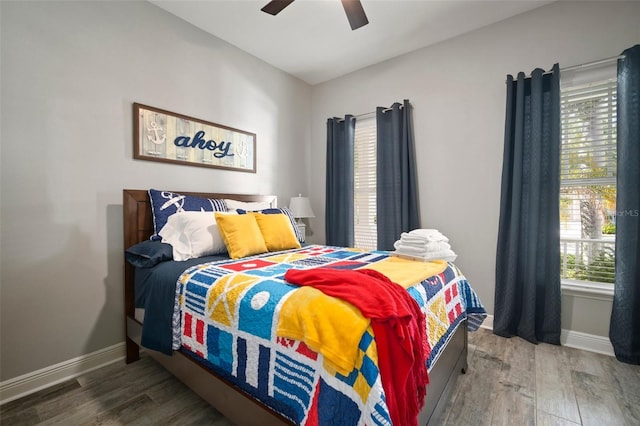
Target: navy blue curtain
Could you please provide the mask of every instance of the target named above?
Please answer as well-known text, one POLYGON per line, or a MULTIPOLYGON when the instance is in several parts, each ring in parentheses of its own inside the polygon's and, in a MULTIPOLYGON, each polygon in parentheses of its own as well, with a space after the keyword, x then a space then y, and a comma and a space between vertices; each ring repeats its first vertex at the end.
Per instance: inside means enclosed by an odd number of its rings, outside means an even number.
POLYGON ((561 308, 559 220, 560 160, 560 114, 559 67, 556 63, 549 74, 540 69, 534 70, 530 78, 525 78, 524 73, 519 73, 515 82, 512 76, 507 76, 507 97, 499 227, 497 247, 495 302, 493 330, 495 334, 506 337, 519 336, 533 343, 543 342, 560 345, 561 320, 560 313, 561 308))
POLYGON ((617 178, 615 268, 614 296, 609 335, 617 359, 626 363, 640 364, 640 44, 623 52, 623 57, 618 60, 617 93, 617 178))
POLYGON ((355 118, 351 115, 346 115, 344 119, 330 118, 327 122, 326 193, 325 228, 326 238, 326 244, 351 248, 354 244, 354 158, 355 118))
POLYGON ((395 103, 389 108, 378 107, 376 111, 377 129, 377 249, 382 250, 394 250, 394 242, 399 239, 402 232, 406 232, 420 227, 417 181, 412 115, 412 107, 408 100, 404 100, 403 104, 395 103))

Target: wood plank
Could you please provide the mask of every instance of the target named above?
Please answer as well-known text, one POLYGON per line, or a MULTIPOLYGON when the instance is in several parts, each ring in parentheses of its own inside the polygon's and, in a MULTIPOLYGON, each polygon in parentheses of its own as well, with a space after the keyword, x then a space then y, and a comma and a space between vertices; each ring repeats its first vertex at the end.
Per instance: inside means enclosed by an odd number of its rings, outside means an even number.
POLYGON ((34 411, 37 418, 37 410, 34 408, 39 405, 56 399, 67 394, 72 391, 80 388, 79 382, 75 379, 71 379, 42 390, 5 404, 1 406, 2 419, 6 418, 16 413, 19 413, 27 411, 34 411))
POLYGON ((474 342, 478 349, 485 353, 497 359, 501 359, 505 351, 505 348, 512 343, 510 343, 512 339, 505 338, 494 334, 487 330, 481 329, 476 332, 478 334, 474 342))
POLYGON ((137 363, 127 365, 121 364, 121 371, 116 374, 107 375, 101 378, 96 377, 81 388, 81 393, 76 390, 67 394, 66 398, 58 400, 44 406, 38 406, 39 415, 46 420, 43 424, 87 424, 104 413, 114 409, 126 403, 133 404, 140 395, 148 388, 167 379, 171 375, 162 368, 149 359, 142 359, 137 363), (141 368, 136 368, 138 363, 142 363, 141 368))
POLYGON ((572 383, 570 365, 561 347, 554 347, 554 345, 548 345, 543 343, 535 346, 535 353, 537 409, 573 422, 580 423, 580 415, 572 383))
POLYGON ((583 426, 598 426, 602 425, 615 426, 622 426, 626 424, 624 416, 616 400, 616 396, 606 380, 600 377, 579 371, 572 371, 572 381, 580 411, 583 426))
MULTIPOLYGON (((194 420, 193 424, 209 424, 225 420, 224 416, 190 390, 185 385, 185 389, 175 394, 173 398, 163 403, 159 403, 157 409, 147 414, 144 418, 144 423, 149 425, 166 424, 186 424, 189 418, 193 418, 200 419, 198 423, 194 420), (200 414, 194 414, 195 411, 200 414)), ((175 385, 179 384, 178 380, 173 379, 175 385)))
POLYGON ((461 376, 454 404, 455 408, 452 409, 446 419, 445 424, 454 426, 471 425, 491 425, 491 415, 498 382, 498 375, 494 373, 501 370, 502 362, 494 356, 481 351, 478 346, 470 360, 467 374, 461 376))
POLYGON ((500 373, 500 382, 510 385, 514 391, 522 394, 531 398, 535 398, 535 345, 525 340, 518 337, 512 337, 504 349, 502 360, 502 369, 500 373))
POLYGON ((605 357, 602 362, 605 370, 608 372, 607 378, 611 387, 612 391, 615 396, 620 409, 625 417, 627 424, 632 425, 640 424, 640 366, 624 363, 619 361, 613 357, 605 357))
POLYGON ((201 403, 190 406, 180 412, 176 412, 162 421, 169 425, 203 425, 208 424, 233 425, 224 416, 203 400, 201 400, 201 403))
POLYGON ((499 374, 499 382, 497 386, 497 393, 493 408, 492 425, 535 425, 535 356, 534 345, 518 337, 514 337, 507 340, 502 357, 502 368, 499 374))
POLYGON ((530 390, 508 382, 502 382, 497 385, 496 396, 492 413, 491 425, 494 426, 502 425, 507 426, 518 425, 522 426, 526 425, 535 426, 536 413, 535 404, 535 397, 526 394, 532 392, 530 390))
POLYGON ((23 409, 17 411, 7 412, 4 411, 4 406, 0 408, 0 424, 4 425, 21 426, 29 426, 33 425, 38 424, 40 420, 37 412, 34 407, 23 407, 23 409))
POLYGON ((536 418, 536 426, 573 426, 580 425, 580 423, 575 423, 570 421, 553 415, 537 409, 536 418))
POLYGON ((605 358, 610 358, 605 355, 595 353, 567 347, 562 348, 568 359, 572 370, 582 372, 601 377, 606 377, 608 374, 606 367, 602 364, 605 358))
MULTIPOLYGON (((40 403, 36 407, 41 420, 55 419, 61 413, 73 413, 89 407, 91 402, 98 398, 106 402, 115 401, 119 398, 127 398, 150 381, 163 381, 171 375, 147 357, 134 364, 127 365, 123 363, 116 363, 86 374, 76 379, 82 385, 57 398, 40 403)), ((105 405, 105 410, 110 406, 105 405)))
POLYGON ((159 408, 157 404, 152 401, 147 394, 142 394, 123 401, 111 408, 101 413, 91 420, 93 424, 100 425, 112 424, 116 425, 135 424, 143 424, 144 420, 148 414, 159 408))

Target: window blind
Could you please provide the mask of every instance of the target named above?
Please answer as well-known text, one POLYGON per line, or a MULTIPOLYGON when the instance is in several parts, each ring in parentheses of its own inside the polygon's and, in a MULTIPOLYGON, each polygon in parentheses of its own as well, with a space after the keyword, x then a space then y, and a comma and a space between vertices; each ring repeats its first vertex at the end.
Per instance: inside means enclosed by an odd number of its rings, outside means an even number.
POLYGON ((377 249, 376 196, 376 117, 357 119, 355 129, 354 154, 354 238, 356 247, 364 249, 373 250, 377 249))
POLYGON ((612 283, 614 276, 614 261, 616 198, 616 88, 617 82, 615 65, 595 70, 575 71, 561 78, 561 159, 560 170, 561 176, 560 205, 562 269, 562 278, 585 281, 612 283))

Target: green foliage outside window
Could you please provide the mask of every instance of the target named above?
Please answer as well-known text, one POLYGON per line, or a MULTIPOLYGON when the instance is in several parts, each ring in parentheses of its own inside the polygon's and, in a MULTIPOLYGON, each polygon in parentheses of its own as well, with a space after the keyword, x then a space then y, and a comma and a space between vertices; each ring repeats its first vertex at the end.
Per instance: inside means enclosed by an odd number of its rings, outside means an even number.
POLYGON ((561 254, 561 276, 571 279, 578 280, 582 280, 606 283, 614 283, 615 257, 614 248, 606 247, 601 249, 595 257, 587 264, 580 258, 576 264, 576 256, 573 254, 566 254, 566 266, 561 254))
POLYGON ((615 234, 616 232, 616 225, 610 222, 609 222, 602 226, 602 233, 608 235, 615 234))

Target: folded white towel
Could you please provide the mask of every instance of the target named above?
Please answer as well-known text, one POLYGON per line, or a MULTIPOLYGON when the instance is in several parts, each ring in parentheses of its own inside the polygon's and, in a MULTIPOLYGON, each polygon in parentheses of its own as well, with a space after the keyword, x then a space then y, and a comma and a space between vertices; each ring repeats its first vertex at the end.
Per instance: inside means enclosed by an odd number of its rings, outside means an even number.
POLYGON ((407 243, 402 239, 395 242, 393 246, 397 249, 401 248, 406 248, 416 252, 422 253, 435 252, 452 249, 449 243, 445 242, 407 243))
POLYGON ((399 244, 401 244, 418 248, 423 248, 430 243, 424 240, 420 241, 408 240, 402 238, 396 242, 399 244))
POLYGON ((408 254, 417 255, 419 256, 426 255, 427 251, 426 248, 422 247, 423 248, 402 244, 401 242, 397 241, 398 242, 394 243, 394 247, 396 251, 400 251, 404 252, 408 254))
POLYGON ((434 242, 428 243, 426 247, 428 252, 435 252, 439 251, 450 250, 451 248, 450 244, 447 242, 442 241, 440 242, 434 242))
POLYGON ((448 262, 453 262, 457 259, 457 254, 451 250, 443 250, 445 251, 435 252, 429 252, 426 257, 426 260, 444 260, 448 262))
POLYGON ((435 260, 444 260, 448 262, 453 262, 457 258, 457 254, 451 250, 445 250, 437 252, 430 252, 421 254, 412 252, 406 250, 406 247, 401 249, 396 249, 395 253, 402 255, 406 255, 415 258, 426 261, 435 260))
POLYGON ((408 234, 421 236, 426 238, 433 237, 439 237, 443 235, 439 230, 435 229, 419 228, 420 229, 415 229, 409 232, 410 233, 408 234))
POLYGON ((447 237, 436 229, 416 229, 406 233, 402 233, 400 237, 410 240, 417 240, 422 239, 431 242, 438 242, 442 241, 447 242, 449 241, 447 237))
POLYGON ((404 241, 411 242, 427 242, 430 241, 423 237, 416 235, 412 235, 408 233, 404 232, 403 232, 400 239, 404 241))
POLYGON ((418 246, 420 245, 424 245, 430 242, 429 240, 419 237, 412 237, 402 234, 404 235, 401 235, 400 241, 405 244, 409 244, 418 246))

